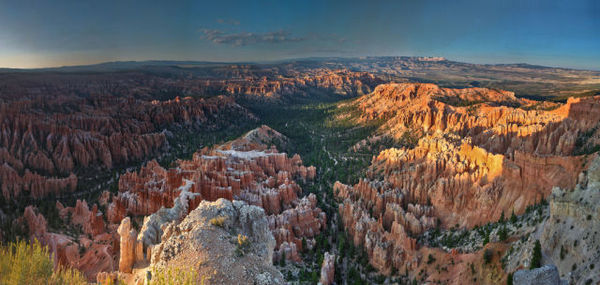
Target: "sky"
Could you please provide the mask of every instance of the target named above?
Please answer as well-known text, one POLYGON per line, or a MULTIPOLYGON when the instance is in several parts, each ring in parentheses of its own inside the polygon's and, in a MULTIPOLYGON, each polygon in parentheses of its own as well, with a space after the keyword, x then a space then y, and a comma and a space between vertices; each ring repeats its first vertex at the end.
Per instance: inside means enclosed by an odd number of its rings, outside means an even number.
POLYGON ((151 60, 246 61, 268 61, 302 57, 415 56, 442 56, 452 60, 476 63, 523 63, 600 70, 600 0, 444 0, 440 1, 412 0, 380 1, 376 0, 348 1, 309 0, 245 1, 175 1, 153 0, 54 1, 0 0, 0 67, 29 68, 89 64, 110 61, 151 60))

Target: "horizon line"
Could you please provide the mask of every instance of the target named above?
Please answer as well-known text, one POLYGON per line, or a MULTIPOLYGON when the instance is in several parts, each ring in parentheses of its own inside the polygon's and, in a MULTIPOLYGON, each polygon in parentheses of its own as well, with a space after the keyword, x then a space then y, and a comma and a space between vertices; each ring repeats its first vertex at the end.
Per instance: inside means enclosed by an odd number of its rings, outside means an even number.
MULTIPOLYGON (((440 56, 397 55, 367 55, 363 56, 321 56, 293 57, 280 59, 248 61, 220 61, 200 60, 188 59, 180 60, 158 59, 128 60, 101 61, 84 64, 80 64, 53 66, 37 67, 30 68, 22 67, 4 67, 0 66, 0 70, 29 71, 40 71, 50 69, 77 68, 78 67, 89 67, 107 64, 130 63, 157 63, 161 62, 184 63, 221 64, 254 64, 259 65, 293 61, 309 60, 338 59, 355 59, 360 60, 370 58, 440 58, 440 61, 445 61, 470 64, 479 65, 493 65, 497 66, 506 65, 527 65, 539 67, 586 71, 600 72, 600 68, 596 69, 589 69, 578 67, 557 66, 534 64, 523 62, 499 63, 479 63, 466 61, 462 61, 440 56)), ((169 64, 165 64, 167 67, 169 64)))

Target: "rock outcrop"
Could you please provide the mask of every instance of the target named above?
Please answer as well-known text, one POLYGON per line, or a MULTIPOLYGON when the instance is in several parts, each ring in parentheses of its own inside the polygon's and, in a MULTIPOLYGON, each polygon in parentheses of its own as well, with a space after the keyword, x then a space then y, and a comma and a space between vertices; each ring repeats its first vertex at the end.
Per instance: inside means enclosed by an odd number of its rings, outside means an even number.
POLYGON ((542 250, 558 268, 561 278, 577 283, 589 282, 593 284, 600 282, 600 276, 597 269, 600 259, 600 157, 596 157, 589 165, 586 171, 582 172, 578 184, 574 190, 554 188, 549 202, 550 218, 544 223, 540 239, 542 250))
POLYGON ((123 219, 117 231, 120 237, 120 248, 119 267, 119 271, 126 273, 131 273, 133 266, 136 261, 137 252, 140 244, 137 240, 137 234, 136 230, 132 228, 131 222, 129 217, 125 217, 127 218, 123 219))
POLYGON ((324 255, 323 263, 321 267, 320 284, 327 285, 331 284, 334 282, 335 274, 335 254, 331 254, 327 251, 324 255))
POLYGON ((196 270, 200 278, 214 284, 284 284, 284 277, 272 264, 272 258, 275 241, 269 229, 268 223, 264 210, 260 208, 241 201, 230 201, 222 198, 213 202, 203 201, 180 222, 171 223, 161 238, 161 242, 152 249, 152 262, 150 266, 161 271, 171 267, 187 268, 196 270), (224 218, 223 224, 219 226, 209 222, 216 218, 224 218))
POLYGON ((530 270, 520 270, 514 273, 513 280, 513 284, 518 285, 558 285, 562 284, 556 266, 552 265, 546 265, 542 267, 530 270))

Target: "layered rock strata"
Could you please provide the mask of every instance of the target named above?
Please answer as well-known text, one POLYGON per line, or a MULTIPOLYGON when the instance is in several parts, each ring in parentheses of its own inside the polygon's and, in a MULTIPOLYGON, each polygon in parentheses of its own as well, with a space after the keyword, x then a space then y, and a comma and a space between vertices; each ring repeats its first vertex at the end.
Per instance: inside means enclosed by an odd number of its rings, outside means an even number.
POLYGON ((419 248, 415 238, 427 230, 437 227, 471 227, 498 220, 502 213, 523 213, 528 205, 534 204, 550 195, 552 187, 573 188, 578 181, 578 175, 590 157, 574 155, 580 146, 579 139, 583 134, 593 137, 598 136, 596 127, 600 121, 600 97, 569 99, 567 103, 551 111, 527 111, 519 107, 526 106, 531 101, 518 99, 510 92, 478 88, 456 89, 445 89, 432 84, 388 84, 378 86, 372 94, 360 98, 352 103, 360 112, 360 121, 385 120, 379 132, 403 142, 416 141, 412 147, 386 149, 374 156, 366 177, 353 186, 336 183, 333 190, 340 202, 339 209, 345 227, 356 245, 365 247, 372 266, 384 272, 393 268, 400 269, 417 265, 420 261, 411 259, 419 248), (468 107, 458 107, 462 102, 467 102, 468 107))

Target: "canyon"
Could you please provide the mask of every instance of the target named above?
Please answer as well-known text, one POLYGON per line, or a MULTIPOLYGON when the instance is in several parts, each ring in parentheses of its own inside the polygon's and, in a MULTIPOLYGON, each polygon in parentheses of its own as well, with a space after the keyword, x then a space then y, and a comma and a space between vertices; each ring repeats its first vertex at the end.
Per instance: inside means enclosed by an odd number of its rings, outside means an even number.
POLYGON ((90 282, 142 284, 167 272, 184 270, 206 284, 236 283, 281 284, 288 282, 332 284, 402 283, 495 284, 539 278, 575 283, 598 282, 597 203, 600 136, 600 95, 591 89, 600 76, 594 72, 515 65, 481 66, 453 62, 442 58, 375 57, 360 59, 325 59, 266 64, 158 64, 130 69, 126 63, 49 71, 0 72, 0 239, 7 240, 23 237, 48 247, 56 267, 65 266, 80 270, 90 282), (532 72, 539 80, 556 85, 542 97, 524 94, 531 87, 526 77, 521 84, 508 81, 532 72), (543 262, 531 270, 536 242, 540 243, 543 262))

